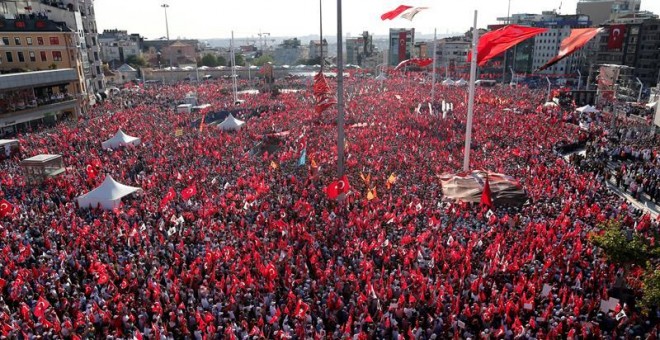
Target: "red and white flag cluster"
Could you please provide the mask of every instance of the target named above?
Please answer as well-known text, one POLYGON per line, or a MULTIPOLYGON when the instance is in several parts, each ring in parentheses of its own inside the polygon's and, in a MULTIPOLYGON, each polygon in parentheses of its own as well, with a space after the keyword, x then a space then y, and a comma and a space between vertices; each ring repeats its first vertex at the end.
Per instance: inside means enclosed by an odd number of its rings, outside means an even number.
POLYGON ((387 12, 381 15, 381 20, 390 20, 394 19, 398 17, 406 19, 412 21, 415 16, 420 12, 424 10, 428 9, 428 7, 415 7, 404 5, 400 5, 395 9, 387 12))
POLYGON ((561 41, 559 54, 543 65, 537 70, 539 71, 543 70, 555 64, 573 53, 584 46, 598 34, 603 31, 603 28, 584 28, 580 29, 572 29, 570 36, 561 41))
POLYGON ((334 95, 331 91, 323 72, 320 72, 314 76, 314 86, 313 90, 314 96, 316 100, 316 104, 315 109, 317 113, 321 113, 337 103, 336 99, 334 95))
POLYGON ((413 59, 408 59, 401 62, 395 67, 395 70, 398 70, 406 66, 411 65, 415 65, 419 67, 425 67, 430 65, 434 62, 432 58, 411 58, 413 59))

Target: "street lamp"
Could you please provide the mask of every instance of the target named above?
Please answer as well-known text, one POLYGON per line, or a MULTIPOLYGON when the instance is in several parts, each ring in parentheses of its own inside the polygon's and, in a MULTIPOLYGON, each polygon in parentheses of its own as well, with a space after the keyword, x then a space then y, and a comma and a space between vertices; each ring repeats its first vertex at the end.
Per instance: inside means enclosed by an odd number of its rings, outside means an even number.
POLYGON ((162 4, 161 7, 164 8, 165 19, 166 27, 166 36, 168 41, 170 40, 169 29, 167 13, 167 8, 169 8, 169 5, 167 4, 162 4))

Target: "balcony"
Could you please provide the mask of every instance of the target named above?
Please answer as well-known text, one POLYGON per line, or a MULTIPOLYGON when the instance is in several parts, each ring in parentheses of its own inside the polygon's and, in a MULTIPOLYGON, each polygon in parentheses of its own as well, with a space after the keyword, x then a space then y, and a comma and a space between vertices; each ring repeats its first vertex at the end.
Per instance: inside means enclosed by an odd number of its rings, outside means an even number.
POLYGON ((0 114, 0 126, 10 126, 44 118, 50 115, 57 114, 64 112, 75 112, 78 105, 77 101, 74 98, 62 101, 34 107, 18 111, 0 114))

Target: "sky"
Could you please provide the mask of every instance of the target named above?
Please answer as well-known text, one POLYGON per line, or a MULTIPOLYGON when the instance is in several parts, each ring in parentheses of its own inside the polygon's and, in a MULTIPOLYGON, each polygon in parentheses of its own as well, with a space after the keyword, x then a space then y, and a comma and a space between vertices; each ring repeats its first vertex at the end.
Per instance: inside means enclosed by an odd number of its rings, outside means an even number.
MULTIPOLYGON (((138 33, 150 39, 157 39, 166 35, 165 14, 161 5, 166 3, 170 6, 167 11, 171 39, 182 38, 208 39, 213 38, 229 38, 233 30, 235 37, 258 39, 259 33, 269 33, 273 37, 310 35, 319 33, 319 2, 314 0, 95 0, 97 26, 100 32, 104 29, 122 29, 132 33, 138 33)), ((562 14, 575 14, 577 0, 410 0, 403 2, 399 0, 343 0, 342 5, 343 35, 355 36, 366 30, 376 34, 387 34, 390 28, 415 28, 418 33, 431 34, 436 29, 441 34, 467 31, 472 26, 474 10, 478 10, 478 28, 497 23, 496 17, 506 17, 509 1, 512 13, 539 13, 545 10, 557 9, 562 14), (429 9, 419 13, 412 22, 400 18, 389 21, 381 21, 380 15, 402 4, 429 9)), ((337 22, 337 2, 332 0, 321 0, 323 4, 323 35, 336 36, 337 22)), ((660 14, 660 0, 642 0, 641 9, 660 14)))

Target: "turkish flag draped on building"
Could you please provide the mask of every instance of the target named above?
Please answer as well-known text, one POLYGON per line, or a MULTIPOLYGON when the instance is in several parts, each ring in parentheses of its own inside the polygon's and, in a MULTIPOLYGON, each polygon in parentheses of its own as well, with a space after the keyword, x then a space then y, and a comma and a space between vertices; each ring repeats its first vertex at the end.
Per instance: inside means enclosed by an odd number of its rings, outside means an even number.
POLYGON ((409 9, 413 6, 401 5, 395 9, 391 11, 389 11, 381 15, 381 20, 391 20, 397 17, 409 9))
POLYGON ((564 58, 570 55, 581 48, 603 30, 602 28, 584 28, 580 29, 572 29, 570 36, 562 40, 558 55, 548 61, 545 65, 541 66, 538 70, 541 71, 555 64, 564 58))
POLYGON ((412 58, 403 61, 398 64, 395 68, 395 70, 398 70, 408 65, 415 65, 419 67, 425 67, 430 65, 434 62, 432 58, 412 58))
POLYGON ((13 210, 13 206, 7 201, 3 199, 3 200, 0 201, 0 218, 6 217, 7 216, 11 214, 13 210))
POLYGON ((621 25, 611 25, 609 28, 608 49, 620 49, 623 47, 623 43, 625 36, 626 29, 626 25, 619 24, 621 25))
POLYGON ((330 199, 336 199, 339 195, 347 193, 349 191, 350 187, 347 176, 343 175, 340 179, 329 184, 326 189, 326 193, 330 199))
MULTIPOLYGON (((486 62, 504 52, 510 48, 523 41, 545 32, 549 30, 546 28, 539 28, 517 25, 508 25, 499 29, 486 33, 479 39, 477 49, 477 62, 479 66, 483 66, 486 62)), ((468 52, 468 62, 470 62, 472 57, 471 52, 468 52)))
POLYGON ((315 109, 317 113, 321 113, 337 103, 336 99, 331 91, 326 78, 322 71, 314 76, 314 81, 313 92, 316 102, 315 109))
POLYGON ((181 192, 181 195, 184 201, 187 201, 197 193, 196 187, 194 184, 185 189, 181 192))

